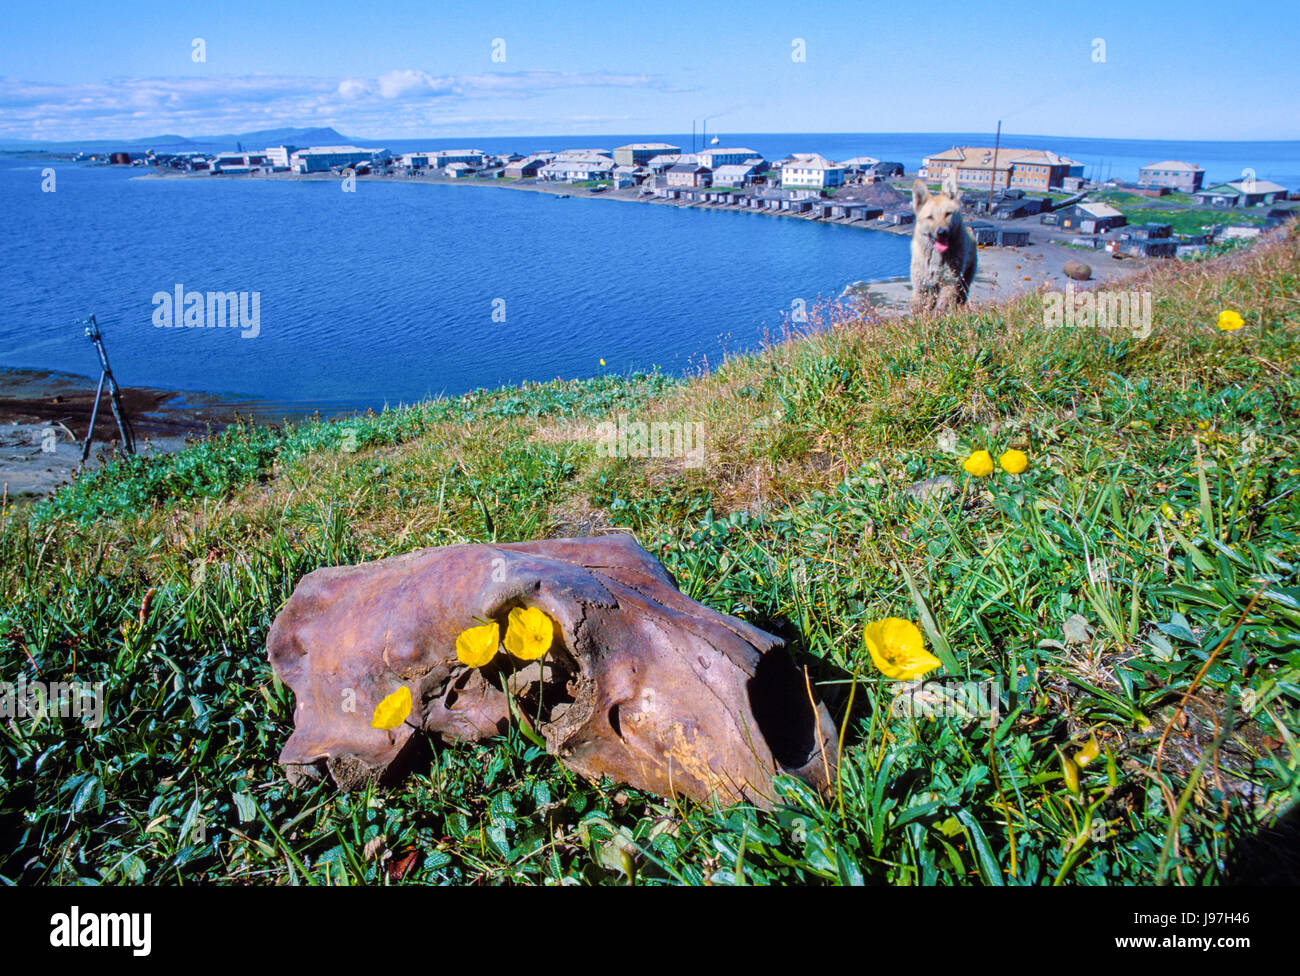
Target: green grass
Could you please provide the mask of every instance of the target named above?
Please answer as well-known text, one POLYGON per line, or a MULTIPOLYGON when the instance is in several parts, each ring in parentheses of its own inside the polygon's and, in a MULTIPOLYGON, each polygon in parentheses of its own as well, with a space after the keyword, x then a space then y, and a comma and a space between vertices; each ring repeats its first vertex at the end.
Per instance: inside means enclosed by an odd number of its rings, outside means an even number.
POLYGON ((1292 237, 1193 262, 1169 262, 1125 284, 1155 294, 1154 333, 1046 329, 1037 295, 937 321, 842 319, 685 381, 644 374, 485 392, 334 423, 234 430, 176 455, 113 466, 0 521, 0 679, 104 681, 107 720, 94 730, 72 719, 0 722, 0 879, 18 883, 392 883, 390 865, 419 854, 402 883, 590 883, 1207 884, 1296 871, 1294 841, 1267 833, 1300 791, 1300 469, 1297 458, 1300 244, 1292 237), (290 789, 274 761, 292 726, 293 700, 266 664, 266 630, 297 582, 309 570, 449 543, 570 535, 619 527, 635 532, 695 599, 787 636, 847 731, 839 793, 825 801, 788 779, 773 812, 668 801, 609 783, 584 783, 514 730, 486 747, 436 746, 431 765, 388 790, 290 789), (893 614, 922 622, 929 647, 951 663, 940 678, 999 684, 998 719, 898 717, 889 706, 899 689, 873 669, 861 638, 864 624, 893 614), (618 415, 705 423, 711 455, 699 471, 672 459, 598 458, 594 425, 618 415), (1027 473, 972 479, 960 467, 967 450, 1014 447, 1030 455, 1027 473), (950 475, 957 494, 918 501, 909 486, 950 475), (1222 307, 1240 310, 1248 325, 1234 334, 1213 328, 1222 307), (1095 734, 1100 755, 1081 769, 1067 764, 1095 734))
POLYGON ((1195 234, 1212 225, 1263 225, 1265 209, 1208 208, 1195 206, 1195 198, 1181 193, 1173 193, 1163 197, 1151 197, 1124 191, 1112 190, 1093 194, 1094 198, 1113 206, 1124 214, 1131 226, 1153 222, 1170 224, 1175 234, 1195 234))
POLYGON ((1210 226, 1247 225, 1256 226, 1264 224, 1264 217, 1258 214, 1207 209, 1187 209, 1171 210, 1128 206, 1118 207, 1133 226, 1153 222, 1170 224, 1174 233, 1183 234, 1198 234, 1210 226))

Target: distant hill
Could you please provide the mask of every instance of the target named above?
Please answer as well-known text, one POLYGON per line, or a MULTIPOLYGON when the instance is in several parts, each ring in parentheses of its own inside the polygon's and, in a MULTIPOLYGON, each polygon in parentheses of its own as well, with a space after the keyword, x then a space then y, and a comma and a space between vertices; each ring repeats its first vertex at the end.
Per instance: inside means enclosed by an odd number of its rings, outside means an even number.
POLYGON ((204 135, 187 137, 175 134, 165 134, 143 138, 119 140, 105 139, 51 141, 18 139, 0 137, 0 149, 44 149, 54 151, 151 149, 165 151, 198 151, 235 149, 237 144, 256 149, 287 143, 305 146, 347 144, 353 141, 331 128, 298 128, 286 127, 253 131, 236 134, 204 135))
POLYGON ((327 145, 350 144, 350 139, 329 127, 323 128, 283 128, 259 130, 240 134, 192 137, 190 142, 209 143, 233 143, 237 141, 247 146, 262 148, 268 146, 289 143, 300 145, 327 145))

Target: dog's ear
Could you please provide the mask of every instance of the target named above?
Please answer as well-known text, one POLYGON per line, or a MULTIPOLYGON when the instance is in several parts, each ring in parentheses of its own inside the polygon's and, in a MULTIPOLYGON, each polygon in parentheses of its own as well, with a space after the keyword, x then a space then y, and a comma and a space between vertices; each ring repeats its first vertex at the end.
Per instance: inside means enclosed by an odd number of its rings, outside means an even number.
POLYGON ((960 191, 957 185, 955 174, 951 169, 945 176, 942 185, 942 192, 955 199, 960 199, 960 191))
POLYGON ((914 182, 912 189, 912 197, 914 210, 918 210, 929 199, 929 192, 925 183, 918 177, 914 182))

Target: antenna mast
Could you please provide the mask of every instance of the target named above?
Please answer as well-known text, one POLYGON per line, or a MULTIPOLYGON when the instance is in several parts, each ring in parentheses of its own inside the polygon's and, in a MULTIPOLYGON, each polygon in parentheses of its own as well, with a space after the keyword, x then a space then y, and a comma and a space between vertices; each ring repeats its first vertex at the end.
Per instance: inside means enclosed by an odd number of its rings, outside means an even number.
POLYGON ((988 212, 991 213, 993 206, 993 190, 996 182, 998 169, 1000 140, 1000 133, 1001 121, 998 119, 995 141, 995 147, 993 157, 988 200, 988 212))

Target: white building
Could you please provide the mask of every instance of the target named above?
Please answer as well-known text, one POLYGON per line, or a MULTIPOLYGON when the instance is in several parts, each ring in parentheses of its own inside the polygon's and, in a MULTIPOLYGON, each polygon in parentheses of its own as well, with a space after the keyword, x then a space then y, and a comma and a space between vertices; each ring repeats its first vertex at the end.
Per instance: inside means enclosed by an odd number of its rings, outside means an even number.
POLYGON ((845 167, 829 160, 817 153, 795 154, 781 166, 781 188, 809 188, 822 189, 844 185, 845 167))
POLYGON ((715 170, 720 166, 742 164, 754 160, 762 161, 762 155, 752 149, 744 148, 707 148, 695 153, 696 161, 703 165, 715 170))
POLYGON ((454 163, 459 163, 467 165, 475 169, 483 168, 485 164, 485 154, 482 150, 470 149, 456 149, 454 150, 438 150, 431 154, 430 165, 440 168, 445 168, 454 163))
POLYGON ((388 158, 389 154, 386 149, 365 149, 353 146, 326 146, 297 150, 290 157, 290 168, 299 173, 325 172, 336 168, 353 166, 359 163, 376 161, 388 158))
POLYGON ((218 154, 211 160, 210 173, 248 173, 259 169, 268 161, 265 153, 233 153, 227 152, 218 154))
POLYGON ((611 178, 614 166, 613 161, 608 157, 597 157, 589 159, 562 159, 558 157, 553 161, 542 167, 537 174, 540 179, 548 181, 578 182, 611 178))
POLYGON ((757 173, 757 167, 749 163, 742 164, 724 164, 713 170, 712 185, 716 187, 737 187, 744 186, 752 182, 757 173))
POLYGON ((287 145, 268 147, 265 151, 267 162, 275 168, 282 169, 287 169, 291 167, 290 158, 299 147, 287 145))
POLYGON ((653 156, 646 165, 657 175, 663 174, 674 165, 683 164, 692 164, 698 162, 696 154, 667 153, 653 156))

